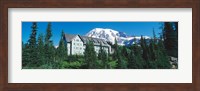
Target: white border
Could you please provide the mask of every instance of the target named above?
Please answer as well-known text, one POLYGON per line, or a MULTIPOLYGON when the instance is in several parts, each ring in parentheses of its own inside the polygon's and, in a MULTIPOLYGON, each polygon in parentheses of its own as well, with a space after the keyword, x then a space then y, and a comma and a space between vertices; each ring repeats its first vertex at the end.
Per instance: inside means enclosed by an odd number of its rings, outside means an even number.
POLYGON ((142 8, 138 9, 128 8, 84 8, 69 8, 61 9, 55 8, 51 9, 45 8, 40 9, 36 8, 9 8, 8 17, 8 43, 9 47, 8 52, 9 53, 8 57, 8 83, 192 83, 192 8, 164 8, 160 9, 156 8, 142 8), (22 70, 21 67, 21 31, 22 27, 21 22, 24 21, 179 21, 179 69, 177 70, 169 69, 171 70, 150 70, 140 69, 108 70, 94 70, 84 69, 86 70, 81 69, 81 70, 58 69, 48 70, 50 69, 26 70, 22 70))

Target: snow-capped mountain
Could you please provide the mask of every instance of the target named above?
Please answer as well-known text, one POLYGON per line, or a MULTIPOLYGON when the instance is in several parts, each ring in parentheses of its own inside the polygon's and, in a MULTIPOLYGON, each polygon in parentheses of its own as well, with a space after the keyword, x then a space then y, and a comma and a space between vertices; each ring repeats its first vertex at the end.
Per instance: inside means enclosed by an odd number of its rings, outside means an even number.
MULTIPOLYGON (((134 44, 134 39, 135 37, 137 41, 140 40, 141 37, 135 36, 136 37, 130 36, 129 37, 126 33, 111 29, 107 29, 106 27, 106 29, 102 28, 95 28, 93 29, 86 34, 86 36, 90 37, 103 39, 112 43, 113 45, 115 42, 115 37, 116 39, 118 44, 121 45, 127 45, 134 44)), ((143 36, 144 38, 148 39, 151 37, 145 36, 143 36)))

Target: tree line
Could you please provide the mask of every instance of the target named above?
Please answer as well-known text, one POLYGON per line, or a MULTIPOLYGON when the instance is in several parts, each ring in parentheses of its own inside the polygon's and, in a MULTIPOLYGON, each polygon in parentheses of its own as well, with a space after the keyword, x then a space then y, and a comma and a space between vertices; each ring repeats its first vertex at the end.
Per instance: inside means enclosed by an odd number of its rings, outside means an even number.
POLYGON ((94 51, 94 45, 92 41, 89 41, 86 45, 84 55, 68 55, 67 51, 67 45, 64 39, 64 33, 62 29, 58 48, 55 48, 51 39, 52 33, 51 23, 48 23, 45 35, 39 34, 38 38, 36 37, 38 29, 36 22, 33 22, 31 27, 32 29, 29 39, 27 43, 22 43, 22 68, 53 69, 169 69, 173 66, 170 63, 170 56, 178 57, 178 22, 164 22, 162 26, 161 25, 162 31, 159 37, 157 37, 153 29, 153 38, 149 39, 145 39, 142 35, 138 43, 134 37, 134 43, 130 46, 121 46, 117 44, 117 40, 115 38, 115 44, 111 45, 115 52, 111 54, 106 52, 101 45, 98 54, 94 51))
POLYGON ((33 22, 31 27, 32 29, 28 42, 24 44, 23 42, 22 45, 22 67, 25 68, 56 68, 58 63, 58 61, 65 59, 67 56, 67 49, 64 39, 63 41, 64 36, 64 32, 62 30, 61 37, 59 44, 59 47, 57 48, 54 47, 53 42, 51 39, 52 35, 52 32, 51 23, 48 23, 45 36, 43 34, 39 34, 38 38, 36 38, 37 34, 38 27, 36 22, 33 22))

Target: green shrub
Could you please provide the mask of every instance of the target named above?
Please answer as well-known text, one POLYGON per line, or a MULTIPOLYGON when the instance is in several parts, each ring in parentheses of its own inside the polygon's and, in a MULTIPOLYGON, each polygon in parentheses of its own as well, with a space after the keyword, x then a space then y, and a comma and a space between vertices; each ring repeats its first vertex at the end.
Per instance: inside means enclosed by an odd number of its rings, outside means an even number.
POLYGON ((111 69, 115 69, 117 66, 117 62, 115 61, 112 61, 108 62, 108 68, 111 69))

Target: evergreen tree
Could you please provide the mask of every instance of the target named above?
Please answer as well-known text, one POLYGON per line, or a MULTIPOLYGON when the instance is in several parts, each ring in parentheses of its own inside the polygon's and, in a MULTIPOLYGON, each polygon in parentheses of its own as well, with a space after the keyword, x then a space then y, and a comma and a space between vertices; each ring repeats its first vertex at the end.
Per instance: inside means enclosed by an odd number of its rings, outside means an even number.
POLYGON ((137 68, 136 61, 138 61, 134 58, 136 57, 134 53, 134 50, 132 49, 128 57, 128 68, 133 69, 137 68))
POLYGON ((113 60, 116 60, 117 62, 117 67, 118 69, 122 69, 127 68, 127 64, 125 60, 123 59, 121 54, 122 54, 121 50, 117 43, 117 39, 115 37, 114 51, 113 56, 113 60))
POLYGON ((145 63, 144 66, 145 64, 144 68, 149 68, 149 60, 150 60, 148 51, 148 47, 146 43, 146 39, 142 37, 144 36, 141 36, 141 37, 141 38, 140 42, 141 40, 140 44, 142 49, 142 56, 144 60, 145 63))
POLYGON ((100 49, 98 53, 98 59, 101 60, 103 59, 102 56, 103 49, 102 44, 101 42, 100 44, 100 49))
POLYGON ((95 69, 96 67, 96 59, 97 61, 96 53, 94 49, 94 45, 93 42, 89 41, 90 42, 86 43, 86 46, 84 54, 85 60, 89 69, 95 69))
POLYGON ((134 38, 134 43, 131 48, 131 52, 129 56, 128 64, 128 68, 135 69, 143 69, 144 63, 144 61, 142 57, 142 51, 140 45, 139 47, 136 41, 136 38, 134 38))
POLYGON ((177 29, 179 28, 176 26, 178 25, 174 26, 177 27, 176 29, 175 29, 174 30, 173 23, 169 22, 165 22, 164 25, 163 34, 165 49, 166 49, 169 56, 179 57, 178 56, 178 35, 176 30, 177 29))
POLYGON ((56 49, 53 44, 53 41, 50 41, 49 52, 51 54, 48 54, 52 56, 50 58, 51 60, 50 64, 51 63, 55 63, 56 59, 55 60, 56 53, 56 49))
POLYGON ((129 52, 128 54, 128 48, 126 46, 122 46, 122 55, 124 58, 128 57, 129 52))
POLYGON ((62 29, 61 37, 58 48, 57 49, 57 53, 55 54, 59 57, 57 58, 62 61, 62 60, 66 60, 68 54, 67 53, 67 45, 64 39, 64 32, 62 29))
POLYGON ((108 55, 104 49, 102 52, 102 60, 104 68, 107 68, 108 59, 108 55))
POLYGON ((116 60, 117 58, 117 52, 118 48, 117 39, 115 37, 115 42, 113 46, 114 51, 113 56, 113 60, 116 60))
POLYGON ((104 49, 103 50, 102 44, 100 44, 100 48, 98 56, 98 59, 102 61, 103 65, 103 68, 107 68, 108 56, 108 55, 104 49))
POLYGON ((153 39, 154 41, 152 42, 156 43, 157 42, 157 38, 153 27, 153 39))
POLYGON ((150 55, 152 59, 150 60, 155 61, 156 60, 156 56, 157 56, 155 48, 156 46, 157 40, 156 35, 154 29, 153 30, 153 41, 151 38, 149 47, 150 51, 149 51, 151 55, 150 55))
POLYGON ((28 49, 29 51, 28 46, 28 44, 26 43, 27 44, 22 43, 22 66, 23 68, 28 66, 28 65, 30 61, 29 55, 30 56, 28 49))
POLYGON ((39 65, 44 65, 45 63, 45 57, 44 53, 45 55, 44 50, 45 52, 44 47, 44 39, 43 34, 39 34, 38 38, 38 42, 37 49, 38 53, 37 51, 38 55, 37 53, 38 57, 39 65))
POLYGON ((54 54, 53 56, 54 51, 53 44, 52 40, 50 40, 52 36, 51 30, 52 31, 51 27, 51 23, 49 22, 47 26, 47 28, 45 38, 45 60, 46 62, 45 63, 49 65, 50 64, 51 65, 54 60, 54 54))
POLYGON ((118 69, 123 69, 127 68, 127 63, 125 59, 123 58, 121 54, 122 54, 121 49, 122 51, 122 48, 118 46, 117 47, 116 49, 118 50, 115 50, 116 52, 117 66, 118 69))
POLYGON ((29 64, 28 65, 32 67, 34 67, 38 66, 38 62, 37 58, 38 60, 37 53, 37 49, 36 51, 37 47, 36 40, 37 30, 38 26, 37 28, 37 23, 35 22, 33 22, 31 27, 32 29, 32 31, 29 38, 28 43, 28 50, 27 48, 28 54, 28 59, 27 60, 29 64))
POLYGON ((175 52, 174 56, 177 57, 178 57, 178 22, 176 22, 174 23, 175 29, 175 36, 176 34, 175 40, 175 44, 174 42, 175 45, 175 49, 174 47, 175 52))
POLYGON ((46 34, 45 39, 45 44, 50 44, 50 39, 52 36, 51 30, 52 31, 51 27, 51 23, 49 22, 47 26, 46 34))
POLYGON ((153 41, 156 39, 151 39, 150 42, 148 49, 149 47, 149 56, 151 57, 148 57, 152 59, 149 59, 148 66, 149 64, 149 68, 153 69, 157 68, 156 65, 156 63, 157 57, 155 48, 156 44, 154 43, 157 43, 153 41))
POLYGON ((160 39, 158 43, 157 54, 158 54, 156 64, 157 64, 157 68, 162 69, 170 69, 171 67, 171 65, 169 61, 169 58, 166 51, 164 47, 163 41, 161 40, 160 39))

